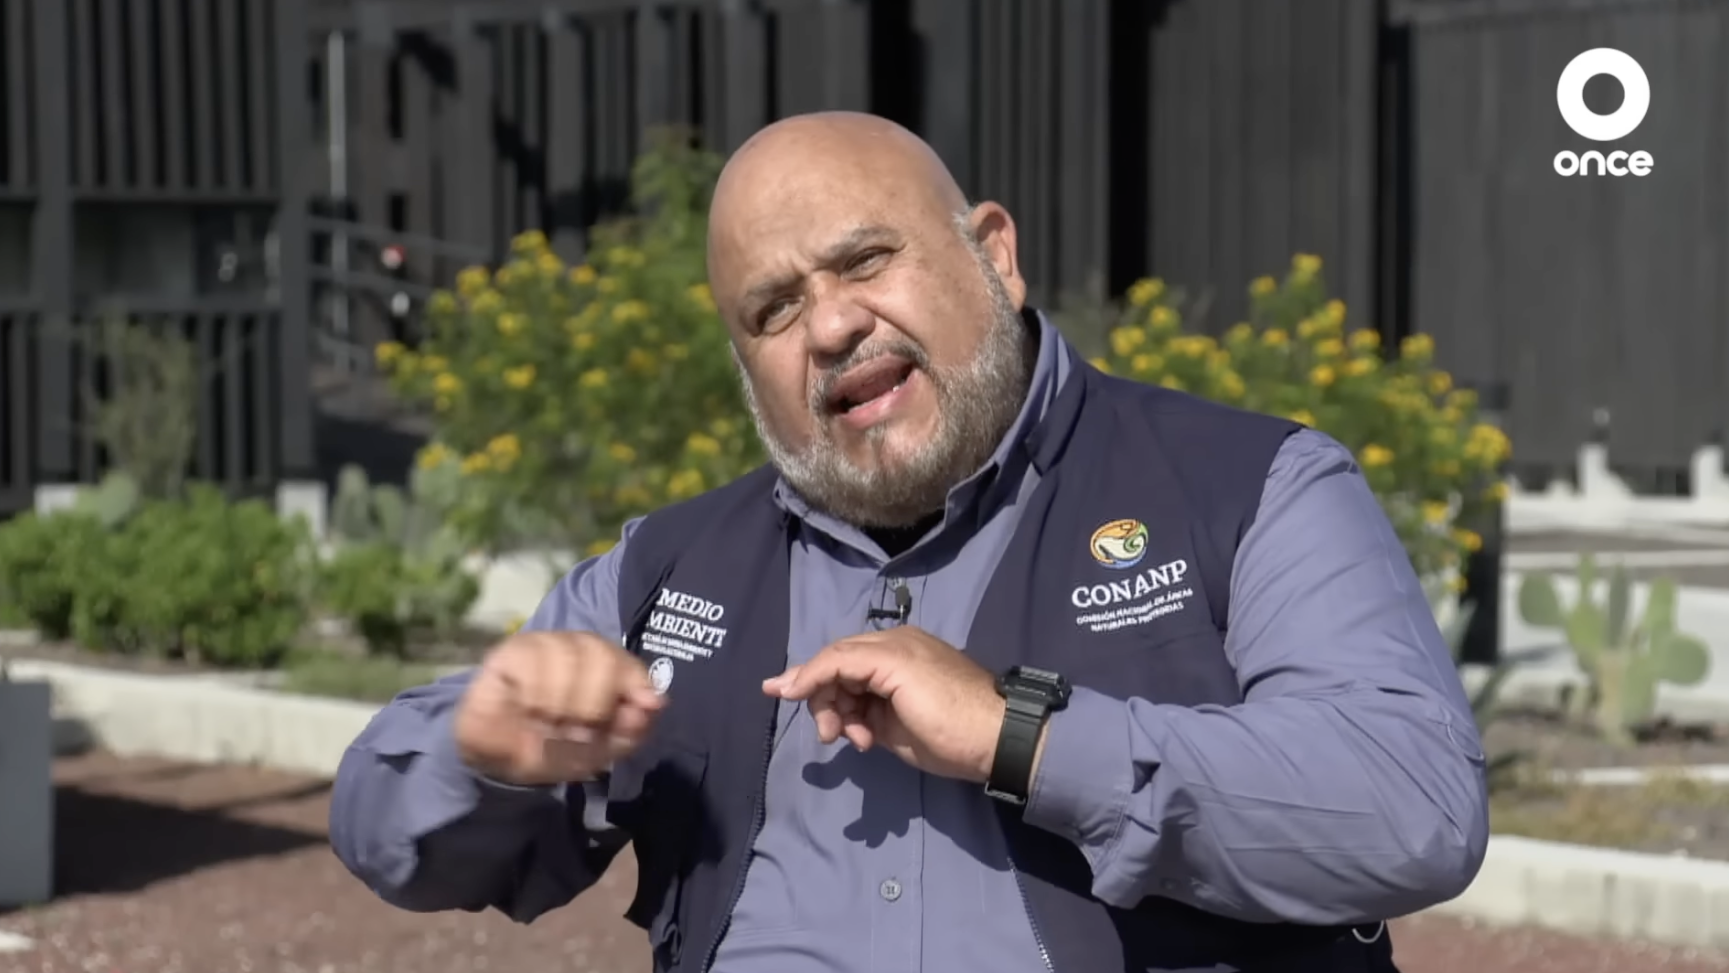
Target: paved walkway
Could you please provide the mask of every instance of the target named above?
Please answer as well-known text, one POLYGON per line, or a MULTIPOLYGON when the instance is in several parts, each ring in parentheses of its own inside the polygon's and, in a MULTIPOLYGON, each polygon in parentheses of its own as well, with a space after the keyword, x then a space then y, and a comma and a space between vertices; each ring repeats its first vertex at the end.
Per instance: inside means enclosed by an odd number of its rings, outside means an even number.
MULTIPOLYGON (((339 866, 324 842, 328 788, 319 781, 239 768, 210 768, 94 755, 62 762, 58 846, 63 896, 49 906, 0 916, 0 973, 548 973, 648 973, 644 936, 619 918, 634 886, 633 864, 626 856, 597 889, 567 908, 525 928, 493 915, 417 915, 386 908, 339 866)), ((1521 930, 1489 930, 1427 915, 1393 924, 1397 955, 1403 973, 1729 973, 1729 964, 1719 958, 1521 930)))

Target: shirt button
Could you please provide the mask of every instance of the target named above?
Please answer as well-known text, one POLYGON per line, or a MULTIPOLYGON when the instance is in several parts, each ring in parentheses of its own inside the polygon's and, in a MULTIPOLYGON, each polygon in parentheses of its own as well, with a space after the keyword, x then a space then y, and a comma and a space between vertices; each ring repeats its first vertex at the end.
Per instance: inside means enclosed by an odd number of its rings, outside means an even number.
POLYGON ((883 881, 879 887, 879 893, 884 900, 891 902, 898 900, 903 891, 901 883, 892 878, 883 881))

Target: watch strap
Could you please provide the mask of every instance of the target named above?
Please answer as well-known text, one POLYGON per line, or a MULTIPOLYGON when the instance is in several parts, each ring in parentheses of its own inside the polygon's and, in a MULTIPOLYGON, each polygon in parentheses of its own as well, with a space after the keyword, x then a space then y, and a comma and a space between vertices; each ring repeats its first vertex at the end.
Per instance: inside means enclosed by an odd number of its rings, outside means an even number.
POLYGON ((987 796, 1018 806, 1024 806, 1029 799, 1033 766, 1040 737, 1051 710, 1049 703, 1010 693, 1005 696, 1006 708, 990 775, 985 788, 987 796))

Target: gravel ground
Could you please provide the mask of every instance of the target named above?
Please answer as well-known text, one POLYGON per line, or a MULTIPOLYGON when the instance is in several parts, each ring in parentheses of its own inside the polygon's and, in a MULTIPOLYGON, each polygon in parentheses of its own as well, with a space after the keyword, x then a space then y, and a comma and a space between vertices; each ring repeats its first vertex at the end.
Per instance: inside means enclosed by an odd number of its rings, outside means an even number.
MULTIPOLYGON (((36 939, 35 950, 0 955, 0 973, 492 973, 648 973, 643 935, 619 918, 633 885, 633 864, 625 857, 599 888, 569 908, 524 928, 492 915, 414 915, 384 907, 340 867, 323 841, 328 789, 320 782, 242 768, 205 768, 93 754, 59 763, 61 898, 48 906, 0 915, 0 929, 36 939)), ((1633 944, 1611 944, 1528 930, 1490 930, 1431 915, 1393 924, 1398 961, 1405 973, 1729 973, 1729 960, 1633 944)))
POLYGON ((1662 777, 1640 786, 1557 786, 1541 777, 1545 771, 1638 766, 1652 768, 1729 763, 1729 741, 1720 727, 1664 728, 1634 747, 1616 746, 1544 714, 1512 712, 1492 720, 1485 736, 1485 749, 1493 755, 1521 754, 1525 759, 1514 767, 1511 786, 1492 794, 1492 818, 1497 831, 1546 839, 1729 861, 1729 787, 1662 777))
POLYGON ((1491 754, 1522 751, 1547 768, 1562 770, 1625 766, 1658 767, 1686 765, 1729 764, 1729 731, 1722 727, 1700 726, 1658 729, 1650 738, 1630 747, 1614 745, 1583 729, 1566 724, 1549 714, 1509 710, 1492 719, 1485 734, 1484 745, 1491 754))

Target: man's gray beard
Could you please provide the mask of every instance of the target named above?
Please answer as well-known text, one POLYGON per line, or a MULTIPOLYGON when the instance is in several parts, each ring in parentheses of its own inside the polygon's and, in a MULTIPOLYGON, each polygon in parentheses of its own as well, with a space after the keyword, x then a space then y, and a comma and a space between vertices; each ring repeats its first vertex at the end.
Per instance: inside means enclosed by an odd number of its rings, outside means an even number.
POLYGON ((784 480, 812 508, 861 528, 907 527, 944 508, 949 491, 980 469, 993 454, 1021 411, 1030 381, 1036 350, 1035 339, 987 257, 972 245, 992 299, 992 323, 974 360, 960 367, 932 368, 923 349, 907 339, 867 343, 824 373, 808 404, 817 425, 816 440, 801 450, 792 450, 767 428, 748 375, 739 367, 745 399, 767 453, 784 480), (881 447, 887 427, 873 427, 865 438, 877 451, 878 467, 864 470, 850 463, 830 434, 826 392, 839 377, 861 363, 884 354, 894 354, 914 363, 934 388, 938 407, 938 429, 929 441, 914 447, 910 455, 896 454, 893 465, 884 468, 881 447))

